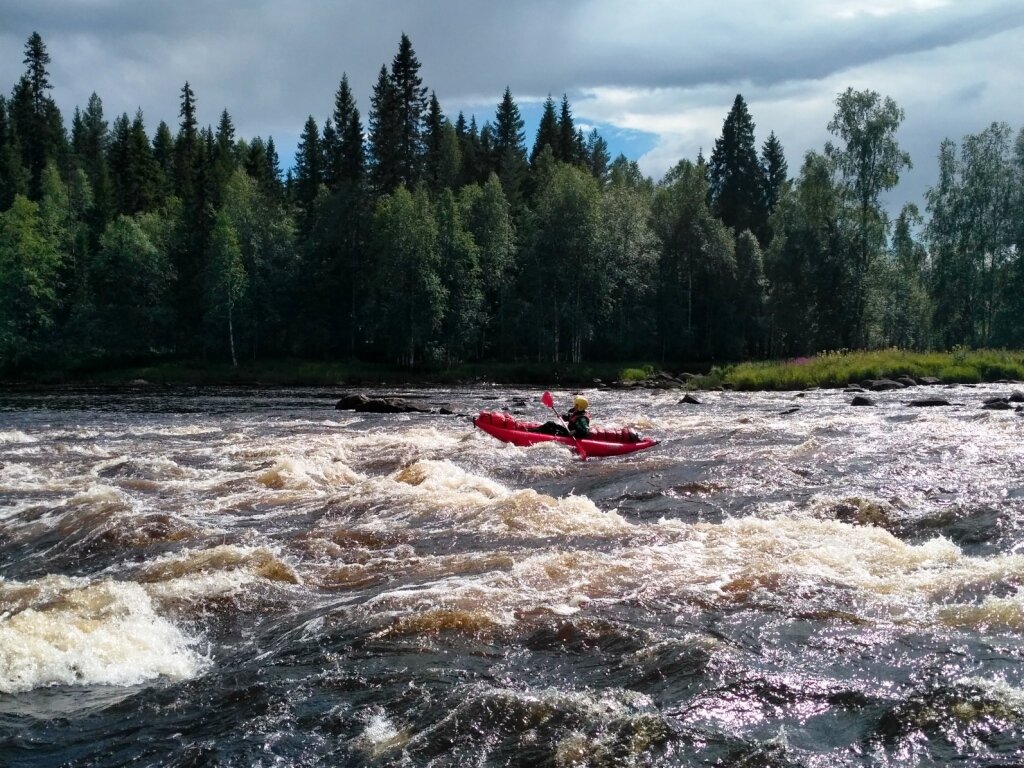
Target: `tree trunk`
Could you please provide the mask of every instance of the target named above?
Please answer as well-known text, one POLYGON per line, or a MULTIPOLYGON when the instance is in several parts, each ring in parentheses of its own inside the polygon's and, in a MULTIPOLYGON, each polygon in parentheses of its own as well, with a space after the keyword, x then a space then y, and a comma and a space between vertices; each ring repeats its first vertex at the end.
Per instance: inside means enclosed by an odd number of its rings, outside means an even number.
POLYGON ((228 306, 228 318, 229 338, 231 355, 233 367, 238 368, 233 330, 233 312, 230 303, 228 306))

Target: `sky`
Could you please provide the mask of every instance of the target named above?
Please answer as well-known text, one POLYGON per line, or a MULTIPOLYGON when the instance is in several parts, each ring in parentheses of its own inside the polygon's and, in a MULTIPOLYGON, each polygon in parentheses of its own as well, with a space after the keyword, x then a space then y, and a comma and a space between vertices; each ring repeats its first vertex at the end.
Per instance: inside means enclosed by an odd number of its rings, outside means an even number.
POLYGON ((849 87, 892 97, 906 113, 897 138, 915 163, 884 202, 895 211, 906 201, 923 205, 924 191, 935 182, 939 143, 981 131, 993 122, 1007 122, 1017 132, 1024 124, 1024 0, 632 0, 245 0, 0 0, 0 92, 8 93, 23 72, 24 44, 33 31, 39 32, 51 57, 50 81, 68 127, 76 104, 83 108, 94 91, 102 98, 106 119, 141 109, 150 134, 163 119, 176 131, 181 87, 188 80, 197 96, 199 122, 215 126, 223 109, 230 113, 239 137, 273 136, 285 168, 290 166, 299 132, 310 114, 321 124, 329 116, 342 74, 347 73, 365 123, 372 87, 382 64, 390 64, 402 33, 408 34, 421 65, 420 74, 449 117, 475 115, 479 124, 491 119, 507 86, 526 119, 527 146, 531 148, 543 99, 567 95, 578 127, 597 128, 615 154, 623 153, 656 180, 680 160, 709 155, 736 94, 743 94, 754 122, 759 147, 772 130, 782 142, 792 175, 796 175, 806 152, 824 147, 837 95, 849 87))

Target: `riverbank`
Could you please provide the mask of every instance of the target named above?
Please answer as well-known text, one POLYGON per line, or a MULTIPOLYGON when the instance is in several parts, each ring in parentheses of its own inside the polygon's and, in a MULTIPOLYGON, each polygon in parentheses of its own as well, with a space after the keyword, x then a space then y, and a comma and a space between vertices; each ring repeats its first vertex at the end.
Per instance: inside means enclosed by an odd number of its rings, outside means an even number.
POLYGON ((357 361, 318 361, 283 359, 244 363, 235 368, 227 364, 198 361, 171 361, 148 365, 114 368, 32 372, 0 379, 3 386, 82 386, 115 387, 155 385, 188 386, 400 386, 519 385, 555 388, 605 386, 619 388, 651 388, 701 390, 720 388, 747 391, 845 387, 849 384, 884 379, 908 378, 946 384, 1024 380, 1024 351, 959 350, 923 353, 892 350, 823 353, 811 357, 720 365, 678 365, 591 363, 577 365, 528 362, 461 364, 448 367, 409 369, 357 361))
POLYGON ((851 352, 833 352, 781 361, 741 363, 716 372, 723 386, 740 390, 793 390, 817 387, 831 388, 884 379, 895 380, 908 377, 915 380, 946 384, 1024 380, 1024 352, 1003 350, 968 350, 956 349, 950 352, 911 352, 891 349, 886 350, 851 352))

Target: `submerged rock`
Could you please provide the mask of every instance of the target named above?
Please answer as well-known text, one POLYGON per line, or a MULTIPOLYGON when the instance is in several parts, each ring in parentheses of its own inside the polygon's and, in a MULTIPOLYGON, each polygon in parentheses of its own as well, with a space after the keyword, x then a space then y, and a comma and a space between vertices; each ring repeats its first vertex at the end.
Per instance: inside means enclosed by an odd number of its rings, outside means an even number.
POLYGON ((982 406, 982 409, 995 410, 1010 410, 1014 408, 1006 399, 1000 398, 995 398, 986 401, 982 406))
POLYGON ((352 410, 357 412, 378 413, 408 413, 412 412, 429 413, 429 409, 422 408, 400 398, 388 397, 376 397, 372 398, 362 394, 346 394, 341 397, 335 407, 338 410, 352 410))
POLYGON ((678 401, 678 404, 691 404, 696 405, 703 404, 696 398, 690 394, 686 394, 683 398, 678 401))
POLYGON ((855 406, 875 406, 876 402, 871 398, 861 395, 857 395, 851 400, 850 405, 855 406))
POLYGON ((912 401, 908 403, 909 406, 914 407, 930 407, 949 406, 953 405, 949 401, 939 398, 927 398, 912 401))

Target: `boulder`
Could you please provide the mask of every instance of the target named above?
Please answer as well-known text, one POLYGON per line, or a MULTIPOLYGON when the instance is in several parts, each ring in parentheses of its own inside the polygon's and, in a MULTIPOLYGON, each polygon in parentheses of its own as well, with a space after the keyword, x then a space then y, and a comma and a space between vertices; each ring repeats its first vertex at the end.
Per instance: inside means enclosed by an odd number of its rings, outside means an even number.
POLYGON ((876 402, 871 398, 865 396, 857 395, 851 400, 850 405, 855 406, 875 406, 876 402))
POLYGON ((678 404, 689 404, 696 405, 703 404, 696 398, 690 394, 686 394, 682 399, 678 401, 678 404))
POLYGON ((335 407, 338 410, 352 410, 357 412, 376 413, 430 413, 429 409, 422 408, 400 398, 388 397, 371 397, 361 394, 345 394, 339 400, 335 407))
POLYGON ((994 399, 984 403, 982 407, 983 409, 996 410, 1010 410, 1014 408, 1010 403, 1003 399, 994 399))
POLYGON ((902 384, 906 387, 910 387, 917 386, 917 381, 909 376, 901 376, 896 379, 897 382, 902 384))
POLYGON ((871 382, 870 391, 877 392, 895 390, 904 388, 905 385, 897 381, 890 379, 879 379, 871 382))
POLYGON ((937 385, 941 383, 941 379, 934 377, 918 377, 916 382, 920 385, 924 385, 926 386, 933 385, 937 385))
POLYGON ((908 403, 909 406, 914 407, 932 407, 949 406, 953 405, 949 401, 939 398, 927 398, 912 401, 908 403))
POLYGON ((1007 398, 1009 402, 1020 403, 1024 402, 1024 392, 1016 390, 1011 393, 1009 397, 1007 398))

